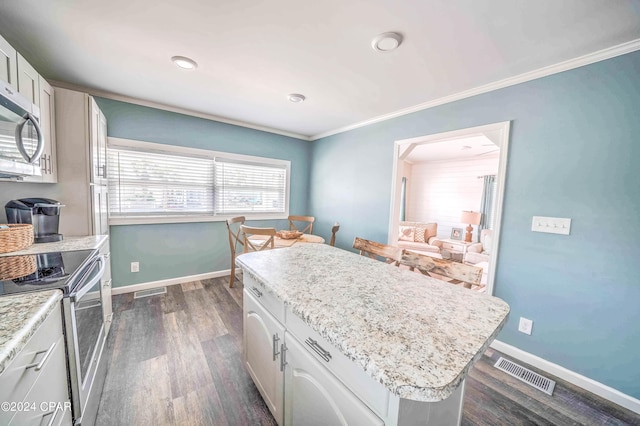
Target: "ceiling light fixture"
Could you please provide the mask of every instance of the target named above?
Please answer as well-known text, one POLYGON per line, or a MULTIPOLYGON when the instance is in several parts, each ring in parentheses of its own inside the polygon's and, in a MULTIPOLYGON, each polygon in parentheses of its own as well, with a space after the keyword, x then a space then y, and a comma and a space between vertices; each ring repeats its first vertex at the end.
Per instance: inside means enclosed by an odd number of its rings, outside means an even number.
POLYGON ((193 60, 187 57, 179 56, 174 56, 170 59, 179 67, 185 69, 193 69, 197 68, 197 63, 193 60))
POLYGON ((372 41, 371 45, 374 50, 379 51, 385 52, 394 50, 402 43, 403 39, 402 35, 398 33, 392 32, 386 32, 375 37, 372 41))
POLYGON ((292 93, 293 94, 289 94, 287 97, 290 102, 296 103, 300 103, 304 101, 305 101, 306 97, 304 95, 300 94, 292 93))

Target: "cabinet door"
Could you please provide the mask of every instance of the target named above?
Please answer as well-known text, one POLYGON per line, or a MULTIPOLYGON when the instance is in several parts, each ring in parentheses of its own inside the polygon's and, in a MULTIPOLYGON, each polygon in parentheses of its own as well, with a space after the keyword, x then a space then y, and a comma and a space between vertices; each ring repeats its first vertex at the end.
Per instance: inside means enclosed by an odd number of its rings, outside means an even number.
POLYGON ((290 426, 299 425, 312 426, 361 425, 365 426, 384 425, 383 421, 379 418, 361 401, 339 381, 322 365, 310 355, 307 351, 291 334, 287 333, 285 340, 287 349, 285 353, 286 366, 285 373, 285 425, 290 426))
POLYGON ((17 89, 17 52, 5 39, 0 36, 0 79, 17 89))
POLYGON ((108 187, 105 185, 90 184, 92 207, 92 235, 109 235, 108 212, 108 187))
POLYGON ((90 177, 92 183, 101 184, 106 184, 106 140, 107 136, 106 129, 106 119, 92 96, 89 98, 90 130, 89 128, 90 146, 91 172, 90 177))
POLYGON ((39 95, 39 75, 35 69, 17 52, 17 66, 18 76, 17 80, 18 86, 18 92, 27 98, 31 102, 37 106, 40 106, 39 95))
POLYGON ((39 123, 43 133, 44 145, 41 157, 38 161, 41 169, 42 176, 32 176, 23 178, 25 182, 42 183, 57 183, 57 163, 56 148, 55 125, 55 105, 54 90, 45 79, 40 76, 39 79, 40 118, 39 123))
POLYGON ((281 345, 284 340, 284 328, 272 315, 268 313, 254 297, 245 289, 243 296, 244 331, 243 336, 243 345, 244 349, 243 358, 245 366, 268 407, 279 425, 283 425, 283 406, 284 380, 280 364, 281 358, 281 345))

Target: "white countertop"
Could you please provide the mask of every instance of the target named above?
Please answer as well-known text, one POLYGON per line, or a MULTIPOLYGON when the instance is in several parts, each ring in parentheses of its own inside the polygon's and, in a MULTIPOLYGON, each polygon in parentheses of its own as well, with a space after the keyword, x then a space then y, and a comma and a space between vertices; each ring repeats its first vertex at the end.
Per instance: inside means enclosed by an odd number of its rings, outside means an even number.
POLYGON ((35 254, 53 252, 82 250, 99 248, 108 236, 106 235, 91 235, 93 236, 75 237, 64 237, 63 241, 44 243, 35 243, 23 250, 0 254, 0 257, 35 254))
POLYGON ((447 398, 459 386, 471 367, 480 357, 502 328, 509 314, 509 306, 501 299, 473 291, 323 244, 305 244, 281 249, 243 254, 237 257, 237 263, 260 284, 289 306, 291 311, 358 365, 369 375, 399 397, 419 401, 439 401, 447 398))

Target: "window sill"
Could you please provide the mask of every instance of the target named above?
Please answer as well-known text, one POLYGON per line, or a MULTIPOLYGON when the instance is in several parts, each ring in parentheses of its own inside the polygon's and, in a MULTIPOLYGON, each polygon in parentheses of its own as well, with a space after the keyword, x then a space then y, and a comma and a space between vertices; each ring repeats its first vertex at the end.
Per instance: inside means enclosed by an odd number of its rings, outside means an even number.
MULTIPOLYGON (((237 215, 221 216, 177 216, 157 217, 153 216, 125 217, 109 218, 109 226, 136 225, 159 224, 184 223, 218 222, 222 222, 232 217, 242 216, 242 214, 235 214, 237 215)), ((275 215, 261 214, 253 214, 255 215, 244 214, 246 220, 285 220, 289 217, 287 213, 284 213, 275 215)))

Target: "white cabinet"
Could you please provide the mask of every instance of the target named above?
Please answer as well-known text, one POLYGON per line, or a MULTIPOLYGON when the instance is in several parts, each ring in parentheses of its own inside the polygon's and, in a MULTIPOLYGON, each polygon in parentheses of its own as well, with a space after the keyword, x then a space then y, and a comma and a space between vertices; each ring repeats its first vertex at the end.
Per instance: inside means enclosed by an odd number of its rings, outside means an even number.
POLYGON ((244 350, 243 357, 245 366, 257 387, 269 409, 279 425, 283 425, 283 402, 284 382, 281 350, 284 339, 284 328, 252 295, 245 287, 243 299, 243 306, 244 319, 243 328, 243 344, 244 350))
POLYGON ((358 425, 381 426, 385 423, 379 418, 343 384, 338 380, 303 347, 291 334, 287 332, 285 358, 286 362, 285 385, 285 425, 289 426, 300 425, 312 426, 351 425, 358 425))
MULTIPOLYGON (((243 295, 244 331, 243 335, 244 357, 245 366, 274 417, 279 425, 320 425, 324 426, 339 425, 371 426, 384 425, 383 421, 324 365, 314 357, 322 353, 322 347, 312 348, 315 352, 313 356, 300 342, 301 335, 295 335, 289 332, 282 323, 285 318, 284 305, 270 294, 262 290, 245 274, 245 287, 243 295)), ((296 323, 296 330, 302 330, 296 323)))
POLYGON ((42 175, 38 176, 25 177, 24 182, 43 183, 57 183, 57 158, 56 145, 55 122, 55 97, 53 87, 43 78, 39 76, 40 127, 43 133, 44 147, 39 161, 42 175))
POLYGON ((104 258, 105 264, 105 270, 101 282, 101 296, 103 308, 103 316, 105 331, 105 335, 108 335, 113 318, 112 307, 112 283, 110 259, 110 246, 109 239, 108 237, 99 249, 100 253, 104 258))
POLYGON ((91 171, 90 182, 98 184, 107 184, 107 167, 106 163, 107 159, 106 147, 107 135, 107 128, 106 119, 104 115, 93 98, 89 97, 90 129, 90 144, 91 160, 92 166, 91 171))
POLYGON ((67 371, 65 356, 65 342, 63 337, 61 309, 58 305, 48 316, 27 343, 6 368, 0 376, 0 401, 24 408, 20 410, 0 410, 0 424, 21 426, 46 424, 57 425, 71 425, 71 405, 68 392, 67 371))
POLYGON ((8 83, 16 89, 17 89, 17 52, 5 39, 0 36, 0 80, 8 83))
POLYGON ((54 198, 66 205, 60 220, 60 232, 66 236, 80 236, 96 234, 107 235, 108 229, 106 162, 106 120, 92 97, 85 93, 56 87, 55 92, 57 146, 58 162, 58 185, 54 198))
POLYGON ((40 106, 40 92, 39 87, 40 77, 36 70, 17 52, 17 78, 18 92, 28 99, 31 102, 37 106, 40 106))

